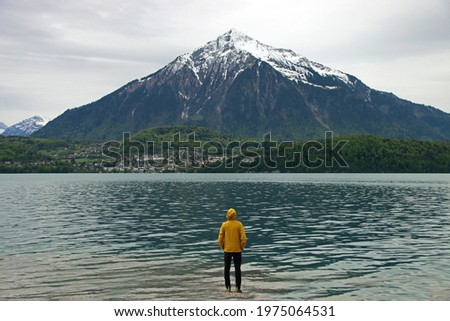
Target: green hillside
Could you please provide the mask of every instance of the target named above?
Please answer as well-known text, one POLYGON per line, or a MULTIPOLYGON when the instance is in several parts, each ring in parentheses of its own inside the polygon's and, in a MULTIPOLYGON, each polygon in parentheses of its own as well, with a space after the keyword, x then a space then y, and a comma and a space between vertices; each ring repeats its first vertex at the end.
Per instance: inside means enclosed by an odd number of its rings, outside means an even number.
POLYGON ((270 140, 267 136, 256 139, 245 139, 201 127, 187 126, 166 126, 146 129, 132 136, 125 135, 123 140, 104 143, 81 142, 27 137, 0 137, 0 173, 31 172, 170 172, 302 172, 397 173, 450 173, 450 142, 389 139, 372 136, 364 136, 328 137, 312 141, 298 142, 285 142, 270 140), (157 164, 151 162, 156 159, 162 160, 157 164))

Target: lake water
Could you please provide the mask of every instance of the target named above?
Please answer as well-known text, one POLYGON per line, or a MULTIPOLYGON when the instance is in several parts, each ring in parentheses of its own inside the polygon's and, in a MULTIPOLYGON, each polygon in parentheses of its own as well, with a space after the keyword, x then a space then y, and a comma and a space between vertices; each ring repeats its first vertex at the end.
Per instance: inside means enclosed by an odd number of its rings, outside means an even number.
POLYGON ((225 295, 223 281, 223 257, 217 242, 218 231, 229 207, 235 208, 247 231, 248 245, 243 255, 243 294, 238 299, 267 300, 450 300, 450 175, 334 174, 160 174, 56 174, 52 175, 0 175, 0 300, 222 300, 237 297, 225 295))

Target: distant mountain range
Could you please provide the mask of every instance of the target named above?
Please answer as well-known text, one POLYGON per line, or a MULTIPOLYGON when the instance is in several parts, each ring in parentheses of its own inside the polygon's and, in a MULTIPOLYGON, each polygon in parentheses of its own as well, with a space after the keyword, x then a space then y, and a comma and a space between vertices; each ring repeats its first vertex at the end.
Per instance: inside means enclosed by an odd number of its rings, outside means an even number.
POLYGON ((438 109, 401 99, 391 93, 371 89, 356 77, 312 61, 288 49, 279 49, 263 44, 236 30, 233 29, 189 53, 183 54, 161 69, 146 77, 131 82, 95 102, 76 108, 68 110, 35 133, 35 137, 74 138, 100 141, 120 138, 123 132, 135 133, 146 128, 164 125, 190 125, 201 126, 247 137, 260 137, 270 131, 274 137, 281 139, 303 139, 323 137, 323 131, 334 131, 335 135, 370 134, 392 138, 408 138, 432 140, 450 140, 450 115, 438 109))
POLYGON ((4 136, 28 136, 40 129, 46 124, 47 124, 49 120, 44 118, 40 116, 34 116, 24 120, 9 127, 5 127, 3 133, 0 133, 4 136))

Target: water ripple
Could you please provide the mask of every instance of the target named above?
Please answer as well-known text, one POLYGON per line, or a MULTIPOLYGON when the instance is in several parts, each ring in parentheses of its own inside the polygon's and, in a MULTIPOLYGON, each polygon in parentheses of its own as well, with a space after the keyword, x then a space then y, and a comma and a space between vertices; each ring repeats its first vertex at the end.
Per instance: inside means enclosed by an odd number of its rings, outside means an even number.
POLYGON ((3 201, 0 231, 0 300, 191 300, 230 299, 223 295, 222 255, 216 241, 218 230, 228 208, 232 206, 238 210, 238 216, 245 224, 249 241, 243 259, 245 299, 278 300, 449 300, 450 243, 448 237, 450 230, 450 175, 221 175, 1 175, 0 194, 3 201))

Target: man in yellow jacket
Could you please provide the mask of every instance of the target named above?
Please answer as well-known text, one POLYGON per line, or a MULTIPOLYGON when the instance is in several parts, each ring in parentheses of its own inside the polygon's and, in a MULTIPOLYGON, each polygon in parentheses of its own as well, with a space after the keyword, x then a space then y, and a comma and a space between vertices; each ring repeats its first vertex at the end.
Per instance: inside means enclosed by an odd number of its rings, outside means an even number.
POLYGON ((230 273, 231 259, 233 259, 235 270, 236 288, 236 292, 241 293, 241 264, 242 258, 241 253, 245 248, 247 241, 245 230, 242 223, 236 219, 236 211, 231 207, 226 214, 227 221, 222 224, 218 238, 218 242, 224 252, 224 264, 225 262, 224 273, 225 285, 228 292, 231 292, 230 273))

